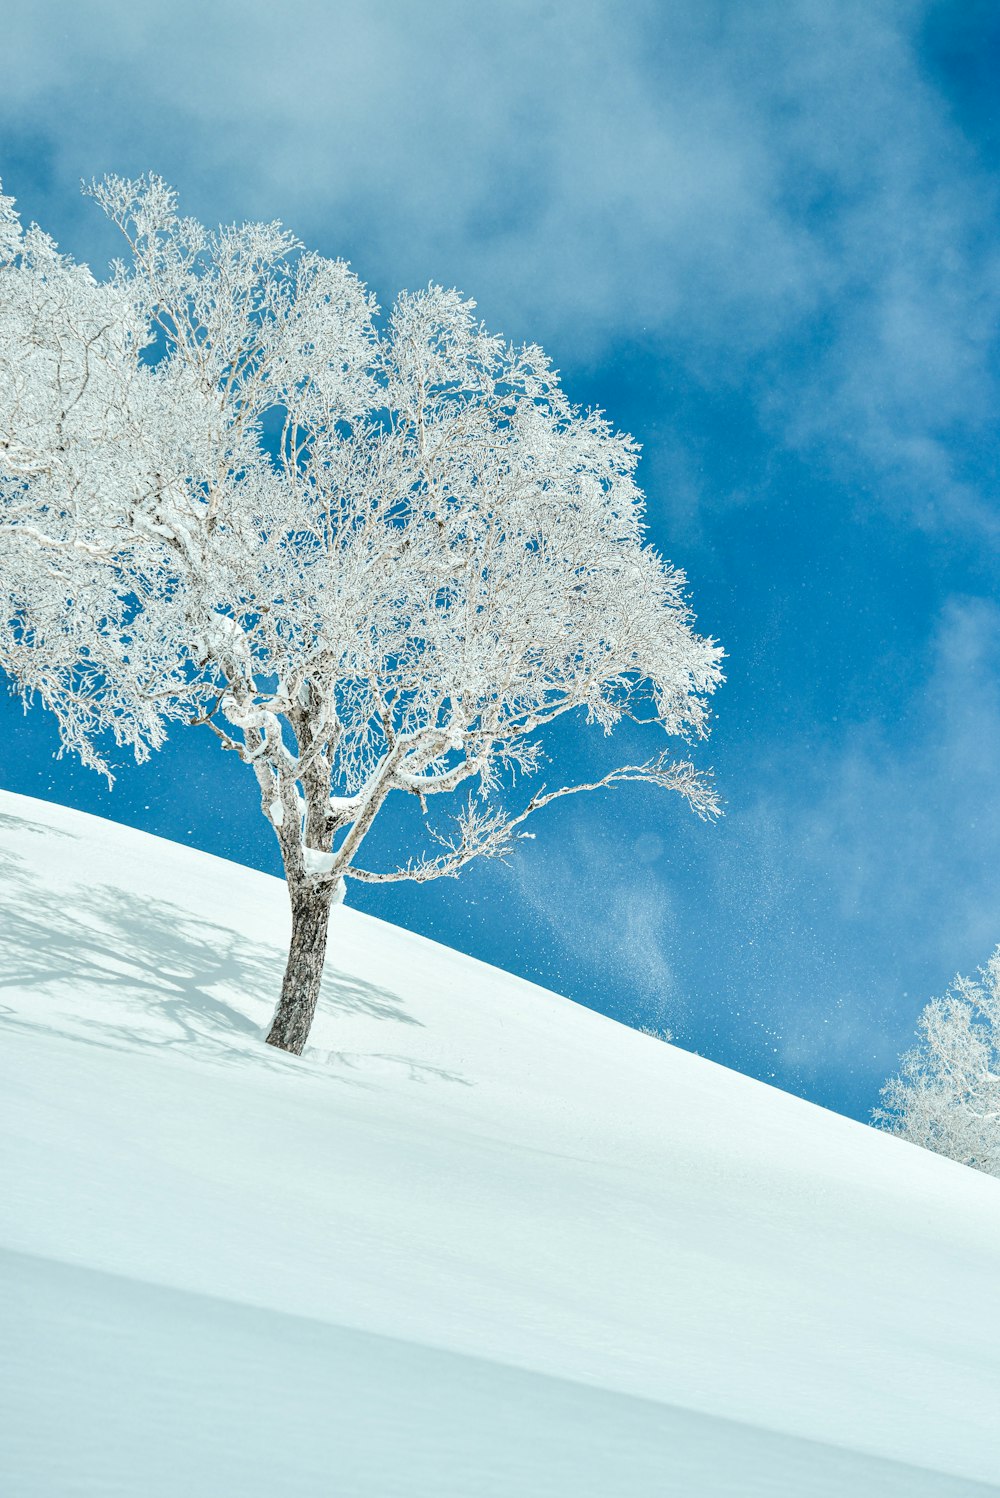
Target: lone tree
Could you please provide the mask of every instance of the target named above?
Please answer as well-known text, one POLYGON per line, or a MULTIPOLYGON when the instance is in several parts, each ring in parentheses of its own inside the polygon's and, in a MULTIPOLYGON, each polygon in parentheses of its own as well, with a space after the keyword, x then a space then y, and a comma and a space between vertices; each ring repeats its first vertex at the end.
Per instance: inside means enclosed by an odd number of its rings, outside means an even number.
POLYGON ((681 574, 644 543, 636 445, 597 413, 572 406, 539 347, 510 347, 475 321, 473 303, 437 286, 400 296, 386 320, 349 266, 308 252, 277 223, 208 231, 178 214, 175 196, 158 177, 109 178, 88 190, 123 233, 129 253, 101 283, 35 227, 22 231, 11 199, 0 199, 0 652, 0 661, 27 702, 37 698, 58 716, 63 746, 112 779, 104 750, 109 735, 141 761, 163 743, 170 722, 202 724, 253 770, 283 861, 292 907, 291 950, 268 1042, 301 1054, 317 1004, 330 911, 346 881, 428 880, 455 874, 473 858, 508 854, 528 817, 560 795, 634 779, 677 790, 705 817, 717 811, 710 783, 663 751, 585 786, 560 784, 512 805, 517 779, 539 770, 541 729, 577 709, 607 732, 626 717, 687 737, 706 734, 706 697, 720 681, 720 649, 693 633, 681 574), (406 865, 378 871, 359 863, 364 839, 393 791, 417 796, 426 819, 432 796, 465 796, 447 832, 426 820, 429 841, 406 865))
POLYGON ((900 1137, 992 1175, 1000 1176, 1000 950, 998 946, 975 980, 957 976, 944 997, 930 1000, 918 1020, 919 1043, 902 1057, 900 1073, 882 1089, 882 1106, 873 1111, 876 1123, 900 1137))

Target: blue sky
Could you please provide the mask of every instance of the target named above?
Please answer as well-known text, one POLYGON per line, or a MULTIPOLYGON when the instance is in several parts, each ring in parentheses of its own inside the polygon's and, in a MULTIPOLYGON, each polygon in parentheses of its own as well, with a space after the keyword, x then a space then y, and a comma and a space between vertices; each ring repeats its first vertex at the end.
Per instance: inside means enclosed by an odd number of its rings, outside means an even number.
MULTIPOLYGON (((293 0, 282 7, 220 1, 35 3, 5 17, 5 86, 0 99, 0 169, 6 189, 73 254, 101 266, 116 247, 96 207, 77 195, 80 178, 154 169, 179 188, 185 209, 210 222, 279 217, 321 252, 347 257, 382 300, 434 278, 474 296, 491 328, 545 345, 575 401, 598 405, 640 441, 652 539, 688 573, 699 626, 726 646, 728 679, 701 762, 714 765, 728 815, 713 828, 694 821, 679 800, 637 786, 553 806, 511 867, 485 866, 435 886, 351 890, 352 902, 545 983, 632 1023, 670 1026, 684 1045, 845 1112, 866 1116, 927 998, 986 958, 1000 938, 1000 504, 998 497, 1000 250, 1000 14, 991 3, 655 0, 436 0, 430 5, 293 0)), ((195 732, 177 735, 150 766, 124 771, 110 797, 95 777, 53 756, 54 725, 3 701, 6 787, 76 805, 277 871, 251 776, 195 732)), ((569 774, 610 762, 600 736, 568 727, 559 748, 569 774)))

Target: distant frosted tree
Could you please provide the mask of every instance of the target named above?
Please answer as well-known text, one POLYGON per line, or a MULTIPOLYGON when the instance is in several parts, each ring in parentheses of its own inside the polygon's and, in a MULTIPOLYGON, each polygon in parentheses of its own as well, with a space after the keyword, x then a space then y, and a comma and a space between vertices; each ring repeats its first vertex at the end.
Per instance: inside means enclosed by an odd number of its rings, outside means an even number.
POLYGON ((606 732, 625 718, 690 738, 707 732, 706 697, 720 681, 720 649, 693 633, 681 574, 645 543, 635 444, 598 414, 571 406, 539 347, 510 347, 475 321, 472 303, 436 286, 400 297, 385 320, 348 265, 307 252, 277 223, 208 231, 178 213, 174 195, 158 178, 108 179, 89 190, 126 237, 127 257, 104 283, 64 256, 38 228, 22 231, 11 199, 0 199, 0 662, 22 693, 56 713, 64 747, 109 776, 107 735, 145 760, 173 723, 202 724, 251 769, 283 859, 292 905, 292 947, 269 1042, 301 1053, 317 1002, 330 911, 349 879, 372 882, 452 876, 474 857, 507 855, 527 817, 561 795, 635 779, 678 791, 705 817, 718 810, 709 781, 664 751, 584 785, 544 786, 515 803, 516 783, 543 763, 539 733, 565 712, 580 712, 606 732), (402 866, 377 870, 359 862, 363 841, 394 792, 417 797, 426 819, 432 796, 465 796, 448 830, 427 819, 427 844, 402 866))
POLYGON ((943 998, 934 999, 924 1008, 918 1023, 919 1043, 902 1058, 900 1074, 886 1084, 875 1118, 880 1125, 900 1137, 991 1174, 1000 1176, 1000 945, 974 979, 957 977, 943 998))

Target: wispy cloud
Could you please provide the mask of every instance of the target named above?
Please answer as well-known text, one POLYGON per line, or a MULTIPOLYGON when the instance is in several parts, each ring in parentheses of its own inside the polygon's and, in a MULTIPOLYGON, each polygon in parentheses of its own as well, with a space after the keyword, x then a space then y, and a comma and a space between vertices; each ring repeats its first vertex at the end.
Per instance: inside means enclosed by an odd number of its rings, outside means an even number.
POLYGON ((676 918, 667 884, 657 875, 656 866, 665 848, 658 834, 621 827, 613 845, 584 816, 564 814, 557 830, 549 826, 543 846, 522 849, 507 871, 505 898, 520 903, 519 921, 544 935, 543 941, 560 949, 560 965, 573 968, 576 976, 576 997, 604 1008, 609 991, 614 992, 616 1016, 637 1026, 672 1027, 687 1007, 668 955, 677 938, 676 918))
POLYGON ((785 1076, 807 1086, 848 1069, 857 1077, 861 1105, 874 1103, 877 1085, 909 1040, 921 1005, 958 970, 975 969, 1000 939, 1000 792, 996 772, 996 747, 1000 739, 1000 607, 990 598, 952 597, 941 612, 930 643, 930 672, 909 703, 899 707, 891 693, 832 741, 803 754, 802 740, 792 740, 733 808, 702 873, 708 909, 729 908, 732 920, 720 966, 753 1021, 740 1039, 758 1070, 768 1049, 778 1057, 785 1076), (899 710, 909 718, 902 727, 893 721, 899 710))
POLYGON ((1000 881, 983 882, 983 868, 1000 868, 1000 792, 996 780, 997 746, 1000 741, 1000 608, 991 598, 953 597, 941 613, 931 645, 932 671, 910 710, 912 721, 903 747, 891 744, 879 720, 858 724, 840 758, 821 756, 813 782, 826 781, 802 823, 805 849, 837 880, 842 915, 849 919, 880 922, 907 933, 907 942, 949 973, 952 965, 991 948, 1000 938, 1000 881))
POLYGON ((9 143, 25 130, 50 155, 52 192, 67 193, 81 174, 155 167, 180 185, 190 208, 206 217, 280 216, 332 252, 349 253, 382 291, 443 278, 480 297, 489 320, 516 336, 543 337, 560 358, 594 357, 623 336, 659 339, 695 378, 753 390, 762 423, 824 464, 870 469, 918 524, 958 523, 994 532, 994 517, 952 455, 954 433, 984 430, 997 406, 995 335, 1000 304, 1000 263, 995 246, 996 192, 927 71, 922 40, 930 5, 901 0, 662 6, 651 0, 625 7, 589 0, 539 5, 522 0, 472 7, 460 0, 415 7, 398 0, 292 0, 280 9, 240 0, 163 5, 107 0, 76 6, 43 1, 16 9, 4 24, 8 68, 0 114, 9 143))

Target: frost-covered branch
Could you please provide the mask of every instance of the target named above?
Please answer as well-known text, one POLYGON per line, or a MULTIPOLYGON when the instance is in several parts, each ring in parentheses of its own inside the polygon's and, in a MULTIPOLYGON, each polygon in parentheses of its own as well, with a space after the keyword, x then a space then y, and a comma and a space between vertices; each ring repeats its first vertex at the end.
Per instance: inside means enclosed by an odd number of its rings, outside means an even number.
POLYGON ((512 828, 521 824, 532 814, 551 802, 564 796, 601 789, 628 782, 643 782, 682 794, 698 816, 707 821, 721 816, 721 806, 709 772, 699 772, 690 761, 673 761, 664 753, 642 764, 616 768, 598 780, 536 793, 522 812, 509 823, 512 828))
POLYGON ((441 833, 434 834, 434 839, 446 851, 433 858, 410 859, 402 867, 383 872, 371 871, 352 866, 349 871, 351 877, 367 883, 384 883, 404 881, 425 882, 443 877, 456 877, 472 859, 505 857, 512 850, 516 837, 512 823, 502 812, 478 807, 471 799, 456 818, 456 832, 450 837, 441 833))
POLYGON ((451 837, 431 831, 434 838, 447 851, 433 859, 411 860, 399 868, 383 872, 346 867, 344 873, 363 882, 376 883, 410 880, 425 882, 432 879, 456 876, 465 865, 478 857, 503 858, 511 853, 520 834, 516 830, 533 814, 561 797, 632 781, 644 782, 681 793, 700 817, 710 819, 720 815, 721 809, 709 776, 698 772, 690 762, 670 762, 665 754, 641 765, 620 767, 597 781, 538 791, 519 814, 511 816, 498 809, 478 807, 471 799, 456 819, 457 833, 451 837))

